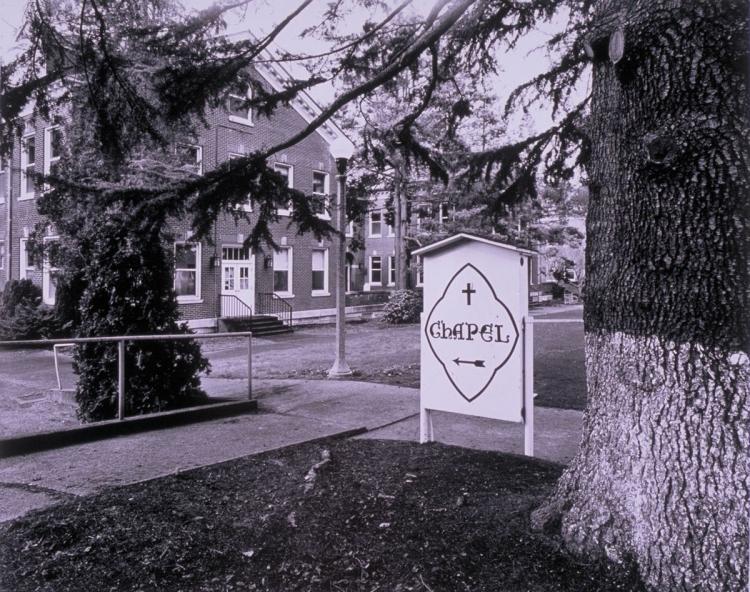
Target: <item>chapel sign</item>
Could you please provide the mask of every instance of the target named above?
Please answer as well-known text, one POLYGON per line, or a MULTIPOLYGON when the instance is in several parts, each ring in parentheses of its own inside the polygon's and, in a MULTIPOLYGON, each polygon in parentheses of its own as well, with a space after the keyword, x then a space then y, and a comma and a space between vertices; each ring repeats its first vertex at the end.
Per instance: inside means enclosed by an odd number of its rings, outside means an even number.
POLYGON ((526 452, 531 454, 531 435, 533 428, 533 399, 531 395, 533 364, 528 306, 528 276, 532 252, 463 233, 413 252, 423 258, 424 292, 424 311, 422 315, 421 382, 420 408, 421 412, 421 441, 433 440, 430 411, 437 410, 526 423, 526 452))

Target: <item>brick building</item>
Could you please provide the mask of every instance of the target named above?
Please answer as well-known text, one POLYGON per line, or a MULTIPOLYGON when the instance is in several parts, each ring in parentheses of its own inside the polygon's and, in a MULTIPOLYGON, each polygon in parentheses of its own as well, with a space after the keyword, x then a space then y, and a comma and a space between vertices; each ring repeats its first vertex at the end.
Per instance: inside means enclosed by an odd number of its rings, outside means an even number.
MULTIPOLYGON (((175 286, 181 316, 196 330, 215 331, 221 318, 288 311, 297 321, 332 315, 335 307, 334 272, 337 244, 335 240, 318 241, 311 235, 298 236, 296 227, 289 225, 289 210, 279 210, 281 220, 270 227, 280 249, 253 252, 242 246, 254 223, 252 204, 248 203, 251 221, 237 221, 229 214, 220 215, 213 229, 213 242, 191 242, 189 221, 179 221, 174 224, 175 286)), ((55 270, 45 261, 34 261, 27 250, 27 238, 40 218, 35 205, 39 190, 27 172, 50 173, 59 157, 59 146, 63 139, 60 129, 32 116, 32 105, 24 110, 25 128, 13 150, 10 166, 3 162, 0 174, 0 288, 8 278, 29 278, 42 288, 44 303, 55 304, 55 270), (5 246, 13 245, 10 262, 5 246), (8 223, 8 209, 13 213, 8 223)), ((241 106, 251 89, 233 89, 223 107, 207 113, 207 126, 200 128, 195 144, 185 147, 198 172, 208 171, 229 159, 276 145, 301 130, 321 111, 308 95, 302 94, 287 107, 282 106, 268 119, 241 106)), ((297 144, 269 157, 269 164, 286 177, 290 186, 320 198, 320 216, 329 218, 329 205, 335 201, 336 179, 335 158, 351 156, 353 145, 334 122, 328 122, 297 144)), ((251 75, 270 90, 281 90, 289 76, 284 69, 269 61, 253 68, 251 75)), ((52 230, 46 240, 56 240, 52 230)))

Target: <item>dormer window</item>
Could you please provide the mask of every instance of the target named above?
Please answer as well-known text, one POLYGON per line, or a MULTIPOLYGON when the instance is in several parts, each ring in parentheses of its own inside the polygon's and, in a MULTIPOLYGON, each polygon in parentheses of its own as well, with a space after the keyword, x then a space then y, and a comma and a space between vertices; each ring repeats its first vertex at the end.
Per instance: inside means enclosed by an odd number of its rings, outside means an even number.
POLYGON ((245 125, 253 125, 253 113, 247 102, 253 97, 252 88, 248 83, 239 83, 230 89, 227 101, 227 109, 229 112, 229 120, 233 122, 245 125))

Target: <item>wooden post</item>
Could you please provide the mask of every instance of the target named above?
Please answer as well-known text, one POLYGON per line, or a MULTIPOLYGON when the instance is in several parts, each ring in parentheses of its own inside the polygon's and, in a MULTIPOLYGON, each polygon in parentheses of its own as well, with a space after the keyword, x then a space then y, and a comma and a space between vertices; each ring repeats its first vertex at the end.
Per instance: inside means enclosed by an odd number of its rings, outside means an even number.
POLYGON ((125 416, 125 340, 118 340, 118 419, 123 420, 125 416))
POLYGON ((426 408, 420 408, 420 443, 422 444, 434 441, 434 436, 432 420, 431 410, 426 408))
POLYGON ((534 456, 534 404, 533 381, 534 364, 533 341, 533 317, 526 315, 523 320, 523 349, 524 361, 523 365, 524 425, 524 454, 528 456, 534 456))

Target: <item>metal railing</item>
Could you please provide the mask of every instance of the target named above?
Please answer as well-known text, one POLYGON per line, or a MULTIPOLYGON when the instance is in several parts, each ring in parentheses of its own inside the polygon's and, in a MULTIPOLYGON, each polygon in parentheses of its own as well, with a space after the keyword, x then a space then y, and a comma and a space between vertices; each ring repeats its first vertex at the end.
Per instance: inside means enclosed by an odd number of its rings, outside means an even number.
POLYGON ((252 308, 237 296, 232 294, 221 294, 221 318, 250 318, 253 314, 252 308))
MULTIPOLYGON (((247 337, 247 359, 248 373, 247 398, 252 401, 252 332, 237 332, 235 333, 184 334, 152 335, 134 335, 55 339, 0 341, 0 346, 10 346, 14 347, 31 345, 32 346, 46 345, 57 346, 62 345, 69 346, 88 343, 117 343, 118 349, 118 420, 123 420, 125 416, 125 368, 126 342, 165 340, 210 339, 233 337, 247 337)), ((57 359, 55 354, 55 364, 57 370, 57 359)))
POLYGON ((275 316, 287 327, 292 328, 292 318, 293 308, 290 303, 281 297, 274 293, 256 293, 256 314, 267 314, 275 316))

